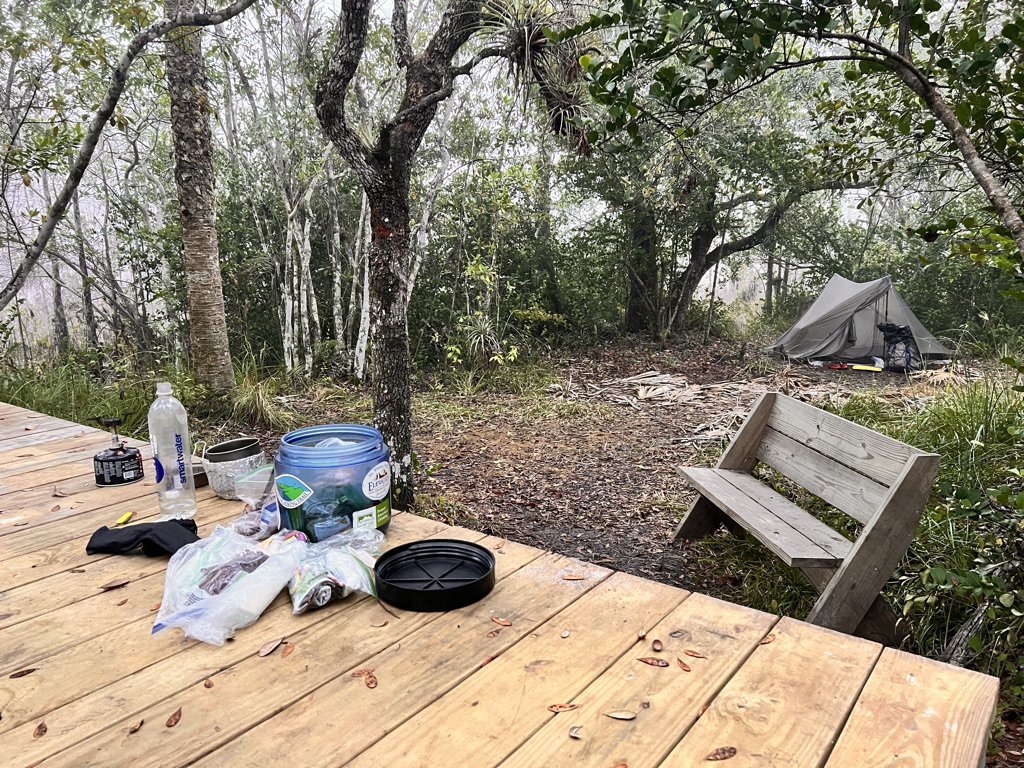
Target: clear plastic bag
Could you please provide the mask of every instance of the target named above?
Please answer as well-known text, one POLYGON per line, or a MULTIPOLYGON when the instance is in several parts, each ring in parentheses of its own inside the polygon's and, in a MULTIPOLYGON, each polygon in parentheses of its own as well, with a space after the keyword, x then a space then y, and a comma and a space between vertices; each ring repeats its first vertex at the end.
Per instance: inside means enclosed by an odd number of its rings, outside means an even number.
POLYGON ((163 599, 152 632, 157 634, 172 627, 180 627, 187 636, 211 644, 220 645, 238 629, 252 624, 287 584, 306 555, 307 546, 305 536, 296 532, 283 532, 260 544, 229 529, 217 526, 209 537, 184 547, 172 556, 167 569, 163 599))
POLYGON ((373 574, 374 556, 379 553, 385 535, 376 529, 364 530, 353 530, 339 534, 323 542, 308 545, 306 556, 298 566, 289 584, 294 614, 301 614, 311 608, 320 608, 332 599, 340 599, 355 591, 377 596, 373 574))
POLYGON ((274 464, 266 464, 240 477, 235 480, 235 495, 247 504, 242 514, 228 525, 235 532, 245 536, 263 540, 280 530, 281 517, 274 487, 274 464))

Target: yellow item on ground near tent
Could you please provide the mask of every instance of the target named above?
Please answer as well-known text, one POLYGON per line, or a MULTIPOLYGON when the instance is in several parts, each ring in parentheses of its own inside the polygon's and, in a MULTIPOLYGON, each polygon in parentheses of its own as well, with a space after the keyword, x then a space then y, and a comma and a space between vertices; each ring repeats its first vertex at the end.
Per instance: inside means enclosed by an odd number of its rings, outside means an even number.
POLYGON ((133 516, 135 512, 131 511, 121 516, 116 522, 114 527, 124 525, 128 523, 133 516))
POLYGON ((856 364, 849 367, 854 370, 879 372, 883 371, 883 368, 876 366, 868 365, 856 364))

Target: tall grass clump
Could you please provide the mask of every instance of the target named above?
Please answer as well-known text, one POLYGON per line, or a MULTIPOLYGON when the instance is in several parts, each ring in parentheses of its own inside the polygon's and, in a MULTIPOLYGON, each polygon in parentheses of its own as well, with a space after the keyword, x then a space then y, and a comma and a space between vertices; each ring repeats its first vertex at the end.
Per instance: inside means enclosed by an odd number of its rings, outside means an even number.
POLYGON ((287 381, 279 371, 261 370, 250 349, 247 354, 235 361, 236 377, 236 385, 230 396, 231 418, 235 421, 258 427, 280 431, 289 431, 297 422, 297 414, 283 407, 277 399, 287 387, 287 381))

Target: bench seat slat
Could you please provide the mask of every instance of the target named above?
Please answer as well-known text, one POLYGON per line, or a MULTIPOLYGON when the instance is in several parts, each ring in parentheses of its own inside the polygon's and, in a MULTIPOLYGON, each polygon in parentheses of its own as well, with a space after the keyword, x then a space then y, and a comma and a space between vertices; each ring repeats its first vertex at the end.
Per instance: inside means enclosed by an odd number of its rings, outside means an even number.
MULTIPOLYGON (((799 523, 799 529, 741 490, 731 480, 732 471, 686 467, 679 470, 699 492, 748 531, 789 565, 795 567, 837 568, 844 558, 835 555, 835 550, 842 546, 837 542, 830 543, 830 552, 808 537, 804 530, 817 526, 827 527, 811 515, 796 508, 806 518, 799 523)), ((772 502, 773 507, 779 506, 778 501, 787 502, 782 496, 772 502)))

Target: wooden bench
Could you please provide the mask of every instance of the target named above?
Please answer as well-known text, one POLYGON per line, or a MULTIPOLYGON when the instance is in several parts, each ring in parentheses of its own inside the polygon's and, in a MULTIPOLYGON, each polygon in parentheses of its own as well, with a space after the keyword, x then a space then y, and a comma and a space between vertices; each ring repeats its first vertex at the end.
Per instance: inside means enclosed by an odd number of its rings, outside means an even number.
POLYGON ((677 528, 674 539, 696 539, 713 532, 723 523, 735 531, 746 530, 788 564, 801 569, 821 595, 805 621, 849 634, 856 634, 892 644, 897 643, 895 614, 879 592, 898 565, 912 541, 939 464, 939 455, 927 453, 780 393, 769 392, 760 398, 714 469, 686 467, 677 470, 700 494, 677 528), (751 475, 761 461, 865 526, 853 543, 751 475))

